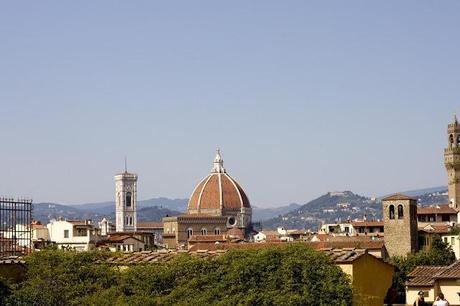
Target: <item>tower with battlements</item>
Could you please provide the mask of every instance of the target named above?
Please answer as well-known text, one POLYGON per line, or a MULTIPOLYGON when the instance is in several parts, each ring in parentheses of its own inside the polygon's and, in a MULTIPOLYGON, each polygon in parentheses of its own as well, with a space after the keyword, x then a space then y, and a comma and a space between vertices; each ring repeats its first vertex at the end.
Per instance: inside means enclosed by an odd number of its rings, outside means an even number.
POLYGON ((448 144, 444 151, 444 161, 447 172, 448 180, 448 188, 449 206, 456 209, 460 209, 460 125, 455 114, 452 123, 448 124, 447 134, 448 138, 448 144))

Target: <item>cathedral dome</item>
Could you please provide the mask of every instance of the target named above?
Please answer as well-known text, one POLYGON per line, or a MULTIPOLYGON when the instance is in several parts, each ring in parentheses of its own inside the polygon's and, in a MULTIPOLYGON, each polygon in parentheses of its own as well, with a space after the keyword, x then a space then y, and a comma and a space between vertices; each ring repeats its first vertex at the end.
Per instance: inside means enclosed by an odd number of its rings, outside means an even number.
POLYGON ((215 215, 226 215, 227 213, 250 209, 250 204, 249 200, 241 186, 232 178, 227 174, 225 169, 223 166, 223 160, 218 149, 214 160, 214 164, 211 173, 199 183, 191 195, 188 205, 188 213, 201 213, 215 215))

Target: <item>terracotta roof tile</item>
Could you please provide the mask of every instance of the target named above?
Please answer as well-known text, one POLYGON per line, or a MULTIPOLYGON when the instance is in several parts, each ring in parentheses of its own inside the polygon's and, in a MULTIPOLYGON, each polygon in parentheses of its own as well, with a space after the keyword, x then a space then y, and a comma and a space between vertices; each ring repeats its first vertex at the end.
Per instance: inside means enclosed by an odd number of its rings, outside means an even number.
POLYGON ((404 200, 414 200, 416 201, 418 199, 399 193, 397 193, 386 197, 381 200, 383 201, 387 201, 404 200))
POLYGON ((437 205, 439 206, 423 207, 418 207, 417 209, 417 213, 418 215, 425 214, 457 214, 457 211, 453 208, 452 208, 447 205, 437 205))
POLYGON ((384 227, 384 222, 382 221, 355 221, 357 222, 352 222, 353 227, 363 227, 380 226, 384 227))
POLYGON ((409 279, 406 283, 407 286, 430 286, 434 283, 435 277, 436 274, 441 272, 445 270, 447 267, 435 266, 417 266, 412 272, 408 274, 409 279))

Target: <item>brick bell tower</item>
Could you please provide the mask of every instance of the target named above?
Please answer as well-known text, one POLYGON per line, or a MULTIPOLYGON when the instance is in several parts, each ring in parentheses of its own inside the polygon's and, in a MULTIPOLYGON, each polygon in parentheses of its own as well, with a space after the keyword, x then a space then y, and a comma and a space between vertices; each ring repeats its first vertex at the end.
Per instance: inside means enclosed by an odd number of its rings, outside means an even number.
POLYGON ((457 119, 457 115, 454 115, 453 122, 448 125, 447 133, 448 137, 448 145, 444 152, 444 161, 447 172, 448 180, 448 188, 449 206, 456 209, 460 209, 460 126, 457 119))

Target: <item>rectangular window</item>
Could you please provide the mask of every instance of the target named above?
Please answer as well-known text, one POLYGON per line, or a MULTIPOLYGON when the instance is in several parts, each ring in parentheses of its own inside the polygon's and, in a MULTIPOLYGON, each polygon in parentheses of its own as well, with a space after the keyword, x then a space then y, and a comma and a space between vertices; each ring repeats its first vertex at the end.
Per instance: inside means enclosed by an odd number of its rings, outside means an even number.
POLYGON ((455 245, 455 237, 451 237, 451 245, 455 245))
POLYGON ((64 230, 64 238, 69 238, 69 230, 64 230))
POLYGON ((442 215, 442 222, 446 222, 450 221, 450 216, 448 215, 442 215))

